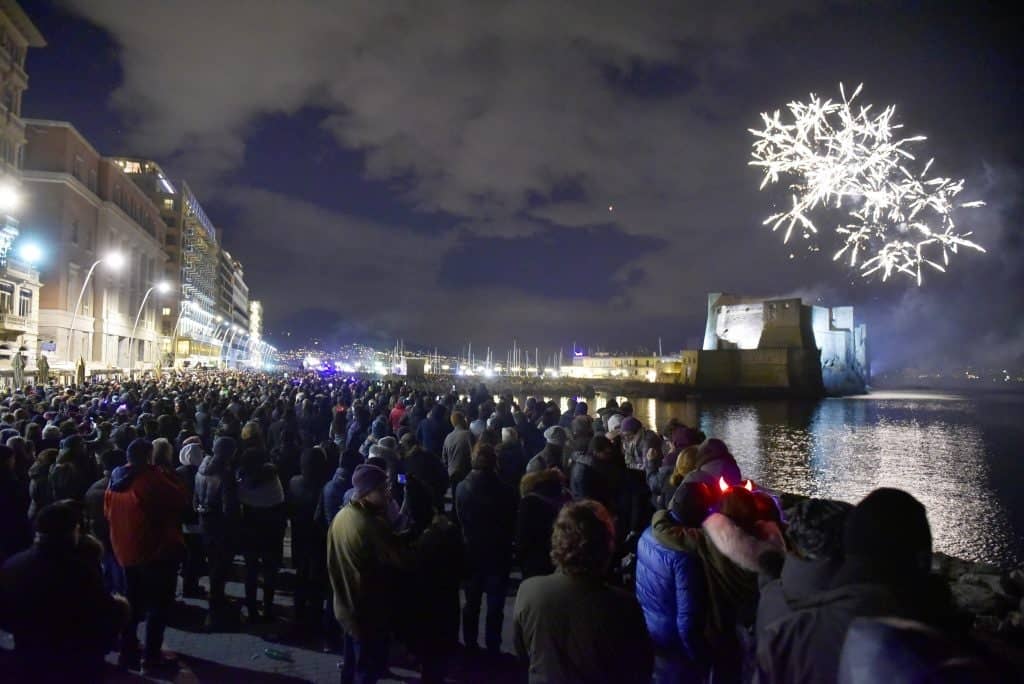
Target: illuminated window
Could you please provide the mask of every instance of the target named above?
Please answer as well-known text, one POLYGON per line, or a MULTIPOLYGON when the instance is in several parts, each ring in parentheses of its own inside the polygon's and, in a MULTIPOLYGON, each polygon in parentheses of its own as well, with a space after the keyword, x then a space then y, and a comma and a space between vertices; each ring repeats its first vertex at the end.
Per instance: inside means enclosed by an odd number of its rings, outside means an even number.
POLYGON ((171 308, 169 307, 163 307, 162 310, 162 316, 170 316, 171 314, 171 308))
POLYGON ((136 174, 141 173, 141 163, 134 161, 128 161, 123 163, 123 168, 125 173, 132 174, 136 174))
POLYGON ((173 209, 173 199, 171 198, 165 198, 163 201, 163 207, 168 210, 173 209))
POLYGON ((19 308, 18 315, 24 317, 30 316, 32 312, 32 306, 33 296, 31 290, 21 289, 19 295, 19 308))

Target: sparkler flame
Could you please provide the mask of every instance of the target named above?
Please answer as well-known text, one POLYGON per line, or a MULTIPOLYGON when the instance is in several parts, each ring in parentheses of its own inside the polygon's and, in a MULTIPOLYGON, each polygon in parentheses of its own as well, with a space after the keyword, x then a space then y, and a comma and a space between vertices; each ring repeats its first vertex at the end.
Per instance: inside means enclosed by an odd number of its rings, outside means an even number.
POLYGON ((806 103, 793 101, 787 106, 793 122, 784 121, 780 110, 761 114, 764 129, 749 129, 755 138, 750 165, 762 168, 765 175, 759 188, 790 178, 791 204, 789 210, 771 215, 763 223, 775 232, 784 227, 786 244, 796 229, 808 240, 820 232, 809 214, 821 208, 847 209, 849 219, 833 228, 844 239, 832 260, 848 257, 851 268, 859 266, 863 278, 879 272, 884 282, 895 272, 915 278, 919 287, 922 283, 922 267, 926 265, 944 273, 951 253, 956 254, 961 246, 983 252, 985 248, 968 239, 972 232, 958 232, 953 218, 954 209, 984 206, 980 200, 956 204, 955 199, 964 188, 964 180, 928 176, 931 158, 918 173, 906 165, 916 159, 907 147, 925 140, 924 135, 900 138, 895 135, 902 125, 893 122, 894 105, 872 115, 870 105, 852 106, 863 87, 861 83, 849 98, 840 82, 841 101, 822 100, 812 93, 806 103), (941 249, 941 263, 932 255, 941 249))

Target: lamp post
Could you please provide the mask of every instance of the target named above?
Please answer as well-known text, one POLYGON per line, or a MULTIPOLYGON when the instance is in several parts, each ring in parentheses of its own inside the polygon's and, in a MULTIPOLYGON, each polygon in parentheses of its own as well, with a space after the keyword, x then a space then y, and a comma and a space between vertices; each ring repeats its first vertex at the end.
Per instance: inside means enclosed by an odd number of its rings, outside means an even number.
POLYGON ((129 377, 133 378, 134 357, 133 356, 133 345, 138 324, 145 305, 150 295, 154 289, 161 293, 169 292, 171 286, 166 282, 161 282, 147 289, 137 313, 129 340, 128 348, 129 364, 129 377))
POLYGON ((233 345, 235 337, 242 329, 237 325, 233 325, 231 329, 232 329, 232 333, 230 341, 228 341, 226 350, 225 355, 225 367, 230 369, 230 356, 231 346, 233 345))
POLYGON ((78 297, 69 328, 68 343, 68 360, 73 363, 72 356, 72 344, 74 327, 84 294, 86 288, 97 266, 105 261, 112 268, 116 270, 120 269, 124 262, 124 258, 122 254, 118 252, 113 252, 93 262, 84 280, 78 297))

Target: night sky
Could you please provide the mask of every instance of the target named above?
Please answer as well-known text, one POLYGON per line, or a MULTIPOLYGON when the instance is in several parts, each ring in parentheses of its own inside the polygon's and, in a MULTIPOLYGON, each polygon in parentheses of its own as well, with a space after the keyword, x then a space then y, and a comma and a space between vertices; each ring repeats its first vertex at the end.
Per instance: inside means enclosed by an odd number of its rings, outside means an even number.
POLYGON ((1024 364, 1024 242, 1020 228, 1022 147, 1019 20, 996 14, 996 3, 749 2, 470 0, 439 3, 73 0, 22 4, 50 44, 29 54, 24 116, 70 120, 102 153, 151 156, 195 189, 230 251, 243 262, 252 294, 263 301, 270 340, 291 347, 317 335, 323 342, 405 342, 457 353, 467 340, 504 350, 513 337, 545 354, 575 342, 590 349, 654 349, 662 336, 666 350, 700 345, 709 290, 758 295, 801 295, 811 301, 853 305, 867 324, 875 371, 907 365, 1024 364), (759 113, 815 93, 836 97, 840 80, 851 87, 863 81, 865 103, 894 104, 908 134, 926 133, 937 173, 968 179, 964 199, 985 199, 989 206, 964 216, 988 253, 962 252, 946 274, 929 272, 920 290, 907 278, 868 282, 800 242, 788 245, 761 225, 778 194, 759 193, 760 174, 746 164, 759 113))

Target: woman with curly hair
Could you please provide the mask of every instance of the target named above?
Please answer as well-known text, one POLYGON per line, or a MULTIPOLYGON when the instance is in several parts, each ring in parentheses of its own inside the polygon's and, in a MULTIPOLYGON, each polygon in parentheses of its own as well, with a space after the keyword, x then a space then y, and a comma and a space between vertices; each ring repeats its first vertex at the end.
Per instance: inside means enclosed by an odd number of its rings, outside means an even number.
POLYGON ((551 558, 556 568, 555 574, 526 579, 520 587, 515 606, 515 643, 518 654, 529 662, 530 682, 649 682, 652 674, 653 651, 643 615, 634 596, 607 583, 606 578, 614 549, 614 525, 606 508, 593 500, 582 500, 563 507, 555 523, 551 546, 551 558))

